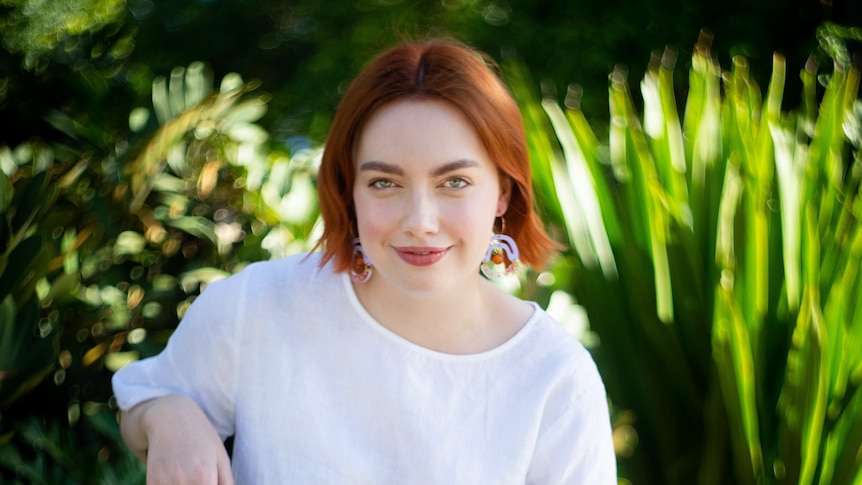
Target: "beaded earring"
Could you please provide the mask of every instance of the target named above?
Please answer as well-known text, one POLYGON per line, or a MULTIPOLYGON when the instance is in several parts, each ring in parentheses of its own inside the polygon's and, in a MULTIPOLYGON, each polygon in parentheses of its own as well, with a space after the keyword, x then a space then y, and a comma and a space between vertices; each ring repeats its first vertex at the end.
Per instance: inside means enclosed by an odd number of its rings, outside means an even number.
POLYGON ((499 279, 514 274, 517 269, 519 261, 519 250, 517 245, 513 238, 502 233, 505 229, 505 220, 501 218, 502 222, 500 233, 494 234, 491 239, 489 246, 484 259, 480 266, 481 272, 490 279, 499 279))
POLYGON ((350 277, 353 282, 359 283, 363 283, 369 280, 373 273, 371 260, 366 255, 361 245, 360 239, 357 237, 353 239, 354 247, 352 265, 350 271, 350 277))

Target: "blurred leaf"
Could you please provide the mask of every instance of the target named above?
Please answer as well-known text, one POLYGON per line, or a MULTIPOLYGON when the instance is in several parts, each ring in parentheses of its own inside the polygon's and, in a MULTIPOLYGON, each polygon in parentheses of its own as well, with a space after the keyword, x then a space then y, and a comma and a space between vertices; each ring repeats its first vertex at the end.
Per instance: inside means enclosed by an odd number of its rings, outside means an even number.
POLYGON ((18 351, 21 338, 19 334, 24 325, 16 326, 16 316, 17 310, 14 299, 11 296, 7 295, 0 304, 0 351, 0 370, 3 374, 0 378, 0 382, 6 378, 6 374, 11 368, 12 358, 18 351))
POLYGON ((0 169, 5 177, 9 177, 16 173, 18 169, 18 165, 13 154, 11 149, 7 146, 0 146, 0 169))
POLYGON ((231 274, 216 268, 200 268, 182 274, 180 277, 183 287, 189 288, 196 285, 210 283, 227 277, 231 274))
POLYGON ((165 224, 175 227, 197 237, 203 238, 213 243, 217 243, 217 238, 215 232, 215 224, 208 219, 202 217, 192 216, 183 216, 166 220, 165 224))
POLYGON ((36 234, 20 242, 11 252, 6 259, 6 264, 0 277, 0 298, 4 298, 18 286, 24 282, 40 275, 28 274, 33 270, 32 266, 42 249, 42 235, 36 234))
POLYGON ((267 104, 262 98, 258 97, 245 100, 237 104, 225 117, 225 122, 230 123, 240 122, 253 123, 261 119, 267 111, 267 104))
POLYGON ((227 133, 233 140, 244 143, 260 144, 266 141, 268 137, 268 133, 257 125, 241 122, 234 122, 229 127, 227 133))
POLYGON ((114 248, 114 254, 119 255, 135 255, 140 253, 146 246, 146 241, 142 235, 133 231, 124 231, 118 235, 114 248))
MULTIPOLYGON (((7 198, 8 190, 8 177, 4 171, 0 171, 0 217, 0 221, 2 221, 2 225, 5 226, 5 215, 8 205, 7 207, 8 202, 7 198)), ((5 234, 0 234, 0 240, 5 240, 5 234)))
POLYGON ((16 475, 27 480, 31 484, 47 484, 43 478, 45 469, 37 464, 27 463, 16 447, 12 446, 0 446, 0 465, 15 471, 16 475))
POLYGON ((58 335, 55 328, 44 329, 45 335, 39 335, 39 315, 37 299, 33 298, 21 305, 16 312, 14 300, 8 295, 0 306, 0 407, 4 407, 40 383, 52 366, 57 353, 56 342, 58 335))
POLYGON ((4 5, 6 11, 0 25, 4 46, 11 51, 23 53, 25 58, 24 67, 28 69, 34 68, 38 61, 63 43, 74 44, 76 37, 101 30, 122 17, 125 13, 125 2, 121 0, 96 0, 56 1, 35 6, 28 2, 5 0, 4 5), (21 6, 30 8, 9 8, 21 6))
MULTIPOLYGON (((619 466, 644 483, 697 483, 851 483, 861 479, 859 450, 862 437, 857 394, 862 374, 862 278, 862 224, 858 219, 862 170, 856 137, 862 110, 856 109, 860 75, 855 69, 835 69, 818 108, 812 67, 803 70, 804 106, 800 113, 781 113, 781 101, 785 94, 784 60, 776 55, 765 99, 751 76, 748 61, 737 55, 731 70, 722 72, 705 41, 695 46, 683 119, 680 123, 672 78, 673 50, 655 58, 642 83, 643 115, 639 116, 621 67, 610 74, 610 122, 607 146, 596 146, 575 107, 569 110, 570 127, 561 122, 555 100, 544 102, 550 126, 525 114, 529 139, 538 132, 559 143, 568 161, 586 161, 587 171, 576 167, 577 177, 558 168, 555 150, 539 150, 544 142, 530 143, 531 155, 553 180, 553 187, 538 185, 559 196, 548 203, 575 246, 554 269, 555 287, 566 289, 587 309, 591 328, 602 339, 595 355, 614 406, 640 417, 633 425, 640 444, 619 466), (573 193, 597 200, 619 278, 599 274, 584 236, 583 208, 571 199, 573 193), (610 156, 604 167, 595 161, 604 148, 610 156)), ((520 98, 528 115, 536 101, 520 98)))
POLYGON ((134 132, 138 132, 142 131, 148 122, 150 117, 150 113, 147 109, 143 108, 136 108, 130 113, 129 118, 129 125, 130 129, 134 132))
POLYGON ((32 221, 40 207, 39 203, 43 198, 43 193, 47 176, 47 172, 43 171, 37 173, 31 178, 17 187, 15 197, 13 201, 15 208, 14 216, 11 222, 11 229, 13 233, 22 233, 32 221))
POLYGON ((547 99, 542 104, 554 128, 556 135, 562 146, 566 163, 564 167, 551 166, 555 171, 553 177, 558 183, 557 193, 564 196, 560 200, 567 227, 570 232, 570 240, 578 252, 581 259, 589 267, 599 266, 607 278, 616 278, 617 271, 612 250, 594 186, 592 182, 592 175, 587 164, 586 155, 581 149, 570 125, 562 111, 556 103, 547 99))

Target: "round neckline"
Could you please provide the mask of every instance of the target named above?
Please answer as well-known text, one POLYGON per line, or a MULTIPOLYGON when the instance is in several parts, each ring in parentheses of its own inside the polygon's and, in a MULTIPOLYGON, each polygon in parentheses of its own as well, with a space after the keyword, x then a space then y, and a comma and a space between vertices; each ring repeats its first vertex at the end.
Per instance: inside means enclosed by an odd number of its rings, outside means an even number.
POLYGON ((535 301, 525 301, 534 308, 530 317, 518 331, 510 338, 498 346, 482 352, 467 354, 452 354, 431 349, 413 342, 387 328, 375 319, 360 302, 347 273, 341 273, 337 276, 341 278, 345 292, 352 307, 362 321, 374 331, 401 347, 413 352, 441 360, 469 362, 488 359, 503 353, 516 346, 531 330, 542 313, 542 309, 535 301))

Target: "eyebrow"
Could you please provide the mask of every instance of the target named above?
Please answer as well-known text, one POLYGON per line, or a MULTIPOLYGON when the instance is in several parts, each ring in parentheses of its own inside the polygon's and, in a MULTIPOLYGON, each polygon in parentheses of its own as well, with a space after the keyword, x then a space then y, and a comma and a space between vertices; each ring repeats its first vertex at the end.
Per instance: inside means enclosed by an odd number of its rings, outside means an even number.
POLYGON ((442 165, 433 170, 432 174, 435 176, 440 176, 450 172, 462 169, 469 168, 478 167, 479 165, 478 161, 467 159, 462 159, 454 161, 442 165))
POLYGON ((380 161, 367 161, 369 162, 364 162, 359 166, 359 171, 376 171, 385 173, 390 174, 399 175, 403 175, 403 170, 399 167, 395 165, 380 161))
MULTIPOLYGON (((462 169, 478 167, 479 163, 477 161, 469 159, 461 159, 446 163, 436 168, 432 172, 432 176, 440 176, 450 172, 462 169)), ((404 175, 403 169, 396 165, 380 161, 368 161, 361 164, 358 171, 376 171, 396 175, 404 175)))

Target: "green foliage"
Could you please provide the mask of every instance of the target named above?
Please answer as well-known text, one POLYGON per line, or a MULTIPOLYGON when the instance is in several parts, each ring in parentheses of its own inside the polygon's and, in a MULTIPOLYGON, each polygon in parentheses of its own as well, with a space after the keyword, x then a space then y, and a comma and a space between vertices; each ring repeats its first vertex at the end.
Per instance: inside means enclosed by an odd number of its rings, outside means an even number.
POLYGON ((58 420, 43 421, 34 416, 15 424, 15 441, 13 446, 0 446, 0 467, 15 471, 3 480, 10 485, 37 484, 49 485, 78 483, 141 484, 145 479, 145 469, 132 454, 121 451, 121 440, 113 414, 102 409, 90 411, 93 415, 85 415, 82 420, 87 424, 86 428, 79 426, 70 429, 63 427, 58 420), (118 453, 122 453, 119 459, 113 456, 118 453), (81 432, 81 428, 85 429, 88 433, 81 432))
POLYGON ((622 71, 615 71, 610 78, 611 123, 607 147, 601 145, 571 98, 564 113, 552 98, 539 103, 516 81, 530 131, 538 183, 552 183, 559 202, 548 210, 567 234, 571 250, 554 270, 558 280, 587 309, 592 329, 602 339, 596 355, 619 419, 616 428, 622 475, 637 483, 861 483, 862 412, 862 324, 860 260, 862 254, 860 130, 859 72, 837 62, 818 107, 812 63, 802 73, 805 97, 802 112, 782 113, 785 61, 776 55, 765 99, 748 72, 747 61, 736 57, 731 72, 722 72, 706 43, 699 43, 692 58, 688 94, 681 118, 673 87, 674 51, 656 59, 642 81, 643 115, 639 117, 622 71))
MULTIPOLYGON (((27 146, 13 152, 8 148, 0 153, 0 157, 3 170, 0 174, 3 184, 3 192, 0 196, 1 235, 0 246, 4 250, 0 256, 0 337, 0 409, 13 399, 35 386, 49 370, 56 355, 56 342, 58 335, 53 325, 40 319, 40 298, 36 291, 37 282, 45 277, 55 256, 53 249, 44 244, 45 234, 39 231, 39 223, 44 219, 54 203, 57 188, 49 185, 49 172, 53 171, 53 153, 45 147, 27 146)), ((66 174, 57 184, 68 184, 74 174, 66 174)))
POLYGON ((6 15, 0 19, 0 38, 7 49, 23 54, 23 68, 32 69, 47 66, 45 56, 61 46, 66 50, 73 50, 77 48, 77 37, 91 34, 121 20, 124 16, 125 0, 55 0, 51 2, 32 0, 0 0, 0 5, 9 9, 6 15))
MULTIPOLYGON (((757 10, 797 12, 795 26, 814 25, 816 15, 804 15, 802 2, 774 2, 726 14, 727 2, 690 2, 660 23, 630 28, 649 12, 666 9, 653 0, 627 9, 601 10, 586 2, 437 2, 426 10, 408 2, 264 2, 183 0, 164 2, 0 0, 0 111, 16 123, 1 134, 0 177, 0 483, 142 483, 144 470, 119 442, 109 378, 123 363, 157 353, 203 284, 236 271, 249 262, 309 249, 316 239, 316 148, 281 153, 282 145, 296 149, 324 135, 339 89, 372 53, 400 38, 451 32, 489 52, 518 52, 551 93, 555 79, 574 79, 588 87, 583 98, 573 89, 564 112, 554 100, 531 101, 532 80, 515 85, 529 126, 540 205, 572 250, 553 267, 555 297, 569 291, 587 308, 593 329, 602 339, 595 351, 616 409, 615 429, 622 474, 639 483, 859 482, 860 394, 859 282, 859 161, 842 172, 838 162, 858 150, 859 108, 847 111, 858 78, 854 71, 837 72, 818 111, 814 70, 804 72, 802 112, 782 113, 783 70, 780 61, 764 102, 749 70, 769 64, 738 62, 725 74, 706 50, 696 51, 688 82, 673 81, 673 55, 655 62, 642 86, 646 109, 641 122, 620 67, 611 76, 610 124, 586 122, 604 110, 601 94, 608 60, 627 63, 635 72, 644 50, 695 33, 711 9, 743 27, 715 24, 720 39, 779 38, 769 30, 780 22, 757 22, 756 32, 743 28, 757 10), (273 99, 231 73, 216 87, 202 57, 219 73, 237 70, 263 80, 273 99), (689 92, 681 121, 672 88, 687 85, 689 92)), ((785 29, 793 42, 732 45, 750 56, 782 48, 792 60, 807 43, 803 28, 785 29)), ((858 30, 831 27, 818 35, 822 47, 838 59, 850 58, 837 37, 858 36, 858 30)))
MULTIPOLYGON (((263 149, 269 135, 255 123, 266 111, 268 96, 252 94, 258 86, 229 73, 216 91, 205 65, 196 63, 154 80, 152 109, 136 108, 129 116, 130 131, 107 152, 61 153, 35 141, 0 153, 4 180, 4 251, 0 258, 0 351, 0 478, 29 482, 62 483, 114 483, 121 476, 139 483, 142 468, 120 444, 110 390, 111 373, 128 361, 158 352, 203 284, 236 271, 249 262, 308 249, 317 215, 313 186, 318 152, 307 150, 291 156, 263 149)), ((69 136, 79 136, 79 126, 66 124, 69 136)))

